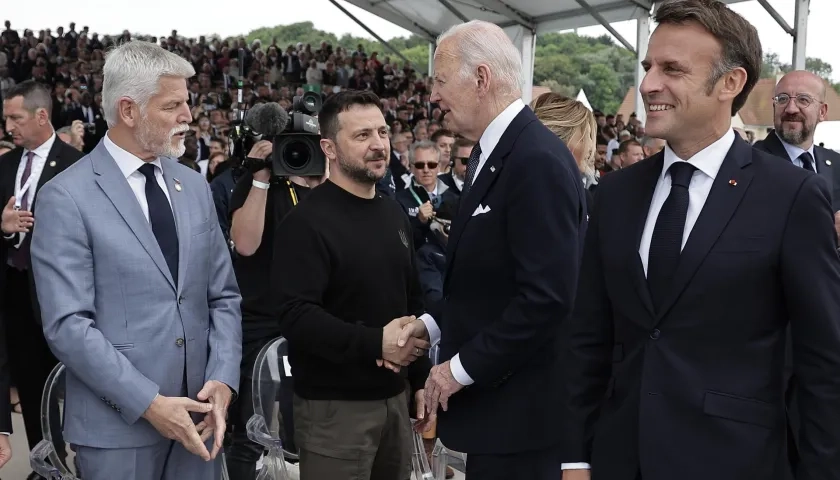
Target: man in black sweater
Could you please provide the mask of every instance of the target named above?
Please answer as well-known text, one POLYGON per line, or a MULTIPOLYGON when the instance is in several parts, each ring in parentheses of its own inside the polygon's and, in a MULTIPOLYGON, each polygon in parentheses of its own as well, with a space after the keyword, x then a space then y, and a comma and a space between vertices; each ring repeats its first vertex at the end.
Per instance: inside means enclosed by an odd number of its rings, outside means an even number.
POLYGON ((397 203, 376 193, 375 186, 385 173, 389 156, 388 130, 376 95, 370 92, 344 91, 328 99, 319 114, 323 150, 330 163, 330 179, 315 189, 286 216, 276 232, 271 286, 277 289, 277 311, 282 335, 289 341, 289 361, 294 379, 293 417, 302 480, 344 479, 409 480, 412 443, 406 384, 410 384, 418 409, 418 428, 424 428, 422 387, 431 367, 427 354, 428 338, 409 337, 405 332, 426 331, 418 326, 435 323, 425 312, 415 264, 410 222, 397 203))

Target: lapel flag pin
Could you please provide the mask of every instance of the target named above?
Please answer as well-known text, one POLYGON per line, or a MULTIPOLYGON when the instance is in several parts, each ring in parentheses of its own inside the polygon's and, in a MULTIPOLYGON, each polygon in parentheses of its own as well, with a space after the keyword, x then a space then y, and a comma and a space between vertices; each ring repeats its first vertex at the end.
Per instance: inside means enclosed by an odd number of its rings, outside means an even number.
POLYGON ((829 160, 826 160, 825 163, 828 167, 829 166, 833 163, 829 160))
POLYGON ((182 191, 182 187, 180 182, 178 179, 174 179, 175 184, 174 186, 175 190, 179 192, 182 191))
POLYGON ((729 182, 729 185, 733 186, 737 186, 737 181, 733 179, 732 178, 729 182))
POLYGON ((491 172, 494 172, 495 171, 495 167, 493 166, 491 166, 490 169, 491 172))
MULTIPOLYGON (((56 166, 56 162, 53 160, 54 161, 50 161, 49 164, 50 167, 54 167, 56 166)), ((830 165, 830 162, 829 163, 830 165)))

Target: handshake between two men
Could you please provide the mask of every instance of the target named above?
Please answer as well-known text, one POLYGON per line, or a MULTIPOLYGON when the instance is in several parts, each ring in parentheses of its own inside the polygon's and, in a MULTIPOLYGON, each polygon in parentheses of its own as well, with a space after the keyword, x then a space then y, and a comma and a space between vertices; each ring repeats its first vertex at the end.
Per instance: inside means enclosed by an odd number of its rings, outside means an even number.
MULTIPOLYGON (((426 355, 431 345, 426 325, 423 321, 413 316, 409 316, 395 319, 383 329, 383 358, 376 361, 378 366, 387 368, 395 372, 399 372, 401 367, 406 367, 422 356, 426 355)), ((450 360, 432 367, 424 388, 415 392, 416 414, 417 422, 414 428, 419 431, 428 431, 436 418, 438 404, 447 411, 449 397, 463 388, 461 384, 457 382, 451 372, 450 360)))

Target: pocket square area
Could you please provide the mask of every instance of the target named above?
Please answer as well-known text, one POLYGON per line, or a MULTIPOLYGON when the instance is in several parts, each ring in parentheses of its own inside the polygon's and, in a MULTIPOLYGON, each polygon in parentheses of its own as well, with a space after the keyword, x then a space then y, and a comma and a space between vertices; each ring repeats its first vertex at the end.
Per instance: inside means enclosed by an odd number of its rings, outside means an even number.
POLYGON ((491 210, 489 206, 485 206, 479 205, 473 213, 472 215, 473 217, 478 215, 487 213, 491 210))

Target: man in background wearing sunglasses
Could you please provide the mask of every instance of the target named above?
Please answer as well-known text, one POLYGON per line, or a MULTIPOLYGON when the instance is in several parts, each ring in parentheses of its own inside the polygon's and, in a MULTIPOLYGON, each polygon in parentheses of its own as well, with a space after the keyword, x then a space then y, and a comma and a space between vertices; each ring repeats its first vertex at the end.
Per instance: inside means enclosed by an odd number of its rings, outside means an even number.
POLYGON ((458 137, 451 149, 451 168, 448 173, 440 175, 440 179, 449 187, 454 194, 460 196, 464 183, 470 154, 475 143, 471 140, 462 137, 458 137))
POLYGON ((411 184, 404 190, 397 192, 396 199, 410 217, 414 238, 414 247, 419 250, 430 238, 431 232, 431 225, 440 209, 449 209, 453 214, 445 218, 452 218, 457 210, 458 196, 439 178, 440 158, 441 153, 438 146, 432 142, 427 140, 412 144, 409 154, 409 165, 412 176, 411 184))
MULTIPOLYGON (((840 245, 840 171, 834 171, 840 167, 840 154, 814 144, 814 134, 817 124, 826 120, 828 109, 825 83, 819 76, 807 71, 794 71, 785 75, 776 86, 774 99, 774 130, 770 131, 765 139, 756 143, 753 147, 790 161, 800 167, 816 173, 826 180, 832 200, 832 209, 835 213, 835 229, 838 233, 838 245, 840 245)), ((799 429, 800 425, 797 400, 798 383, 793 371, 792 344, 788 335, 785 375, 787 384, 786 393, 786 401, 788 413, 788 449, 791 462, 795 468, 799 458, 799 429)))

